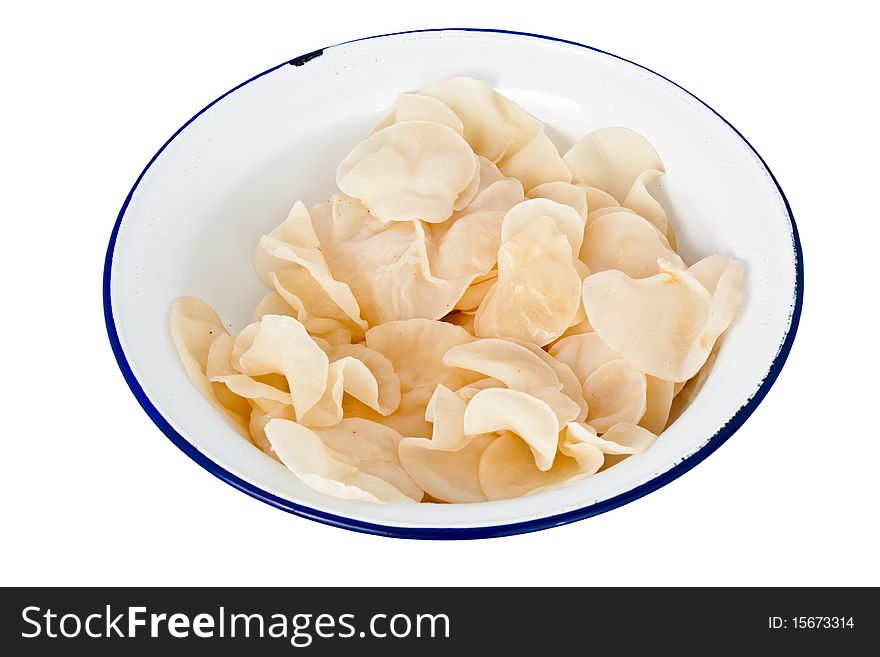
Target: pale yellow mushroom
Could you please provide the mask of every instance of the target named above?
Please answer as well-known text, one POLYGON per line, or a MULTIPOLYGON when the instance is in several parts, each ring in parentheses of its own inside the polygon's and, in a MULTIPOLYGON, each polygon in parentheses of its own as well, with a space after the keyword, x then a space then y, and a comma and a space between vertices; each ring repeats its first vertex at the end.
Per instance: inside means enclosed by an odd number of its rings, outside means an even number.
POLYGON ((328 379, 329 360, 326 354, 311 337, 301 323, 292 317, 272 315, 266 315, 258 322, 250 325, 235 338, 232 351, 232 363, 235 369, 244 374, 255 376, 270 374, 282 374, 287 378, 297 419, 303 417, 324 395, 328 379))
POLYGON ((660 379, 650 375, 646 375, 646 408, 645 413, 638 424, 654 434, 660 434, 665 428, 668 421, 673 399, 675 386, 673 382, 660 379))
POLYGON ((548 404, 526 393, 503 388, 490 388, 479 392, 468 402, 464 417, 464 430, 466 435, 493 433, 507 430, 519 436, 530 448, 538 469, 543 471, 551 468, 556 451, 559 429, 557 417, 548 404))
POLYGON ((382 222, 420 220, 432 223, 444 222, 452 215, 455 202, 459 195, 471 183, 477 168, 476 158, 465 140, 455 130, 439 123, 428 121, 406 121, 383 128, 355 147, 337 168, 337 184, 344 193, 361 200, 371 213, 382 222))
POLYGON ((587 421, 600 435, 619 422, 637 423, 646 412, 646 377, 638 368, 626 361, 619 359, 601 365, 587 379, 584 385, 584 396, 589 406, 587 421))
POLYGON ((568 441, 563 451, 571 450, 571 444, 584 443, 595 445, 603 454, 616 455, 629 455, 642 453, 651 447, 657 439, 656 435, 644 428, 635 424, 627 422, 619 422, 608 428, 600 438, 593 426, 581 423, 569 423, 566 427, 568 441))
POLYGON ((608 270, 591 275, 584 283, 583 300, 590 322, 603 342, 645 373, 669 381, 682 381, 691 378, 705 362, 717 339, 729 325, 742 303, 741 284, 744 269, 737 262, 731 262, 721 275, 712 295, 693 275, 669 262, 660 261, 661 274, 643 279, 631 279, 621 272, 608 270))
POLYGON ((600 217, 590 223, 585 230, 579 256, 592 273, 613 269, 621 271, 631 278, 645 278, 659 273, 658 259, 663 258, 682 268, 684 264, 679 256, 661 242, 658 232, 647 220, 634 214, 623 212, 613 212, 600 217))
POLYGON ((586 135, 569 150, 563 158, 571 171, 574 180, 603 190, 622 203, 638 177, 647 170, 651 169, 663 172, 665 169, 659 155, 644 137, 631 129, 620 127, 611 127, 594 131, 586 135))
POLYGON ((571 247, 573 259, 577 259, 584 239, 584 224, 578 212, 570 206, 546 198, 537 198, 523 201, 510 209, 506 214, 501 225, 501 243, 507 242, 514 238, 541 217, 548 217, 552 219, 558 231, 565 236, 571 247))
POLYGON ((400 442, 399 451, 400 461, 408 473, 422 488, 436 499, 456 503, 486 501, 479 484, 478 464, 482 451, 493 438, 492 434, 467 436, 464 432, 464 418, 466 403, 456 393, 441 385, 437 387, 426 409, 426 418, 433 423, 432 438, 406 437, 400 442))
POLYGON ((611 361, 621 358, 620 354, 607 346, 594 331, 568 336, 557 341, 549 350, 550 355, 559 361, 567 365, 580 381, 580 386, 584 385, 589 377, 601 366, 611 361))
POLYGON ((493 500, 507 499, 552 489, 589 477, 597 472, 604 462, 604 456, 598 448, 588 443, 573 445, 568 455, 558 454, 551 468, 543 471, 537 468, 527 445, 515 435, 505 432, 486 446, 482 454, 479 465, 479 473, 481 488, 488 499, 493 500))
POLYGON ((542 346, 552 341, 570 326, 581 304, 577 291, 581 279, 572 261, 570 244, 550 217, 540 217, 499 248, 498 255, 498 281, 477 310, 474 329, 479 337, 510 337, 523 339, 542 346))
POLYGON ((273 449, 283 464, 305 484, 316 490, 334 497, 376 503, 395 503, 417 501, 422 497, 412 497, 388 481, 365 470, 360 466, 370 467, 370 460, 362 461, 357 454, 343 454, 332 449, 311 429, 289 420, 272 419, 265 426, 265 433, 273 449))
POLYGON ((214 341, 227 333, 220 319, 210 306, 201 300, 190 297, 179 297, 172 303, 170 317, 171 336, 181 361, 192 384, 207 401, 218 410, 225 419, 243 436, 248 436, 248 420, 250 408, 247 400, 230 392, 223 383, 211 383, 206 375, 206 370, 210 348, 214 341))
POLYGON ((587 190, 583 187, 567 182, 556 181, 544 183, 529 190, 527 194, 528 198, 545 198, 573 208, 578 214, 581 219, 581 224, 585 223, 589 208, 587 190))
POLYGON ((669 230, 669 224, 666 212, 660 203, 651 195, 646 186, 663 175, 663 170, 647 169, 636 178, 622 203, 623 206, 631 209, 654 225, 665 236, 669 230))

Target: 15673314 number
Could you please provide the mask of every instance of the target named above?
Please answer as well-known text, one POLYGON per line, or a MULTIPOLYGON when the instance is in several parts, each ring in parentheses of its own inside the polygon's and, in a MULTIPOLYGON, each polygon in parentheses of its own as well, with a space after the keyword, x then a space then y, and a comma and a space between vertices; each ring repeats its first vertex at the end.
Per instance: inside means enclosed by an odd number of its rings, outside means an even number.
POLYGON ((853 616, 798 616, 790 617, 770 616, 768 619, 768 625, 769 629, 854 629, 855 625, 853 616))

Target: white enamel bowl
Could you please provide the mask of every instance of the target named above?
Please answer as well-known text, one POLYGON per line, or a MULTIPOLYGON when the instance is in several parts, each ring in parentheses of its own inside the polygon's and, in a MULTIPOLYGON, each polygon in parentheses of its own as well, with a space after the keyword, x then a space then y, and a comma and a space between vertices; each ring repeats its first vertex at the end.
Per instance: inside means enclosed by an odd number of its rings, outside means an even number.
POLYGON ((477 538, 535 530, 591 516, 627 503, 671 481, 710 454, 742 424, 771 387, 790 349, 798 321, 802 296, 802 263, 796 228, 785 198, 760 156, 732 126, 693 95, 648 69, 589 47, 539 36, 480 30, 437 30, 381 36, 333 46, 270 69, 221 96, 185 124, 151 160, 129 194, 110 238, 104 280, 105 313, 110 341, 129 386, 157 426, 189 456, 218 477, 254 497, 299 515, 351 529, 410 538, 477 538), (329 498, 302 485, 288 470, 241 439, 193 388, 181 367, 168 333, 169 303, 179 295, 199 296, 213 305, 232 331, 241 329, 264 290, 252 269, 252 257, 260 235, 280 222, 296 199, 313 205, 333 193, 335 166, 402 93, 457 74, 482 78, 540 118, 563 150, 584 133, 603 126, 627 126, 645 135, 662 156, 668 170, 658 191, 673 220, 683 257, 689 262, 714 252, 734 256, 747 266, 745 306, 727 334, 716 363, 699 397, 650 450, 573 486, 508 501, 463 505, 375 505, 329 498))

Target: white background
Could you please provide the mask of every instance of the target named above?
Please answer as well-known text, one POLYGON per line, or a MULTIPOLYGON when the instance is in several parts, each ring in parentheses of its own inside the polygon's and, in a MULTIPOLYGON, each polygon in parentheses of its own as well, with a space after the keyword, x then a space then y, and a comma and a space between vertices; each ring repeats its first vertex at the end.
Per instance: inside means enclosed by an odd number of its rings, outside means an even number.
POLYGON ((722 8, 712 3, 463 2, 214 2, 98 3, 18 3, 5 10, 0 37, 3 95, 0 152, 0 257, 3 308, 0 365, 4 420, 1 431, 0 584, 189 585, 540 585, 832 585, 880 584, 878 525, 880 462, 878 355, 878 127, 876 22, 845 1, 827 5, 739 2, 722 8), (806 299, 802 323, 790 360, 765 401, 732 440, 685 477, 626 507, 573 525, 522 536, 473 542, 410 542, 355 534, 290 516, 236 492, 191 462, 153 426, 125 385, 112 356, 103 325, 100 283, 104 253, 116 214, 139 171, 167 137, 201 107, 242 80, 296 55, 351 38, 407 29, 451 26, 492 27, 543 33, 589 44, 647 65, 695 92, 739 128, 763 155, 789 197, 801 232, 806 262, 806 299))

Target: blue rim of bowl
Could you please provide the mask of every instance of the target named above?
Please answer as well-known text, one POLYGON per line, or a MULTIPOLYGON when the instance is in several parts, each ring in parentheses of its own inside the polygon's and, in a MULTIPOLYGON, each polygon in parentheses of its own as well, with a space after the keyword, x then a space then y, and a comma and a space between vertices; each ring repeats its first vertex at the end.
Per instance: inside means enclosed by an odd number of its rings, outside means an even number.
POLYGON ((572 45, 621 60, 649 72, 674 85, 702 104, 726 124, 751 150, 768 173, 784 203, 790 222, 796 269, 794 303, 792 307, 789 327, 765 378, 749 401, 696 452, 668 470, 636 488, 598 503, 563 513, 529 521, 492 526, 464 527, 403 527, 366 522, 314 509, 274 495, 238 477, 207 457, 175 430, 152 403, 134 375, 121 346, 112 311, 110 288, 114 249, 121 224, 132 197, 146 173, 161 154, 175 138, 203 113, 229 95, 252 82, 289 64, 300 66, 321 55, 326 48, 308 53, 273 67, 243 82, 208 104, 179 128, 152 157, 131 188, 118 215, 110 237, 103 273, 103 303, 106 327, 113 352, 127 384, 147 415, 174 444, 199 465, 226 483, 259 500, 287 512, 322 523, 350 530, 389 537, 413 539, 474 539, 498 537, 536 531, 565 524, 601 514, 629 503, 666 485, 696 466, 716 450, 736 432, 762 401, 776 380, 792 348, 802 311, 804 278, 803 257, 798 231, 790 205, 774 174, 754 147, 734 126, 709 105, 670 79, 638 63, 599 49, 572 41, 532 33, 495 29, 467 28, 435 28, 382 34, 344 42, 330 48, 361 41, 411 34, 445 32, 471 32, 522 36, 572 45))

